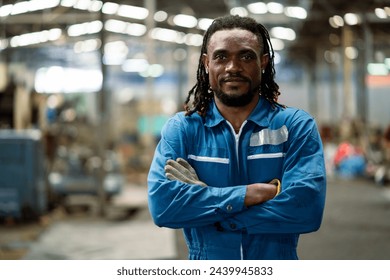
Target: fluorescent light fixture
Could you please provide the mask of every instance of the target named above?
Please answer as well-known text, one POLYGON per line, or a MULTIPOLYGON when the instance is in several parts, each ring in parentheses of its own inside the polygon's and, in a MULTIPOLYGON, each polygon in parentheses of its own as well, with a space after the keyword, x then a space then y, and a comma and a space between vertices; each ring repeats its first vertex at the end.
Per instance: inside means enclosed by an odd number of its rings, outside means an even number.
POLYGON ((104 49, 105 54, 112 55, 120 55, 126 57, 128 53, 128 48, 125 42, 123 41, 113 41, 105 44, 104 49))
POLYGON ((359 15, 352 13, 348 13, 344 15, 344 19, 346 24, 351 25, 356 25, 360 23, 361 21, 361 19, 359 15))
POLYGON ((76 42, 73 49, 75 53, 82 53, 91 52, 95 51, 99 49, 101 45, 101 41, 98 39, 91 39, 87 40, 81 41, 76 42))
POLYGON ((26 13, 29 11, 30 5, 28 1, 22 1, 14 4, 12 10, 11 15, 14 15, 26 13))
POLYGON ((126 59, 122 65, 122 70, 126 72, 131 72, 135 73, 142 72, 146 71, 148 69, 149 65, 148 61, 145 59, 126 59))
POLYGON ((390 70, 390 58, 386 58, 384 61, 385 64, 388 69, 390 70))
POLYGON ((102 1, 92 1, 92 2, 89 6, 88 10, 92 12, 98 12, 102 9, 103 3, 102 1))
POLYGON ((304 8, 297 6, 293 6, 289 7, 286 7, 284 11, 284 12, 286 15, 286 16, 299 19, 306 19, 307 17, 307 12, 304 8))
POLYGON ((162 22, 166 20, 167 20, 168 16, 168 14, 164 11, 157 11, 154 16, 154 20, 158 22, 162 22))
POLYGON ((230 12, 231 15, 237 15, 243 17, 248 16, 248 10, 247 12, 246 8, 242 7, 235 7, 231 9, 230 12))
POLYGON ((119 8, 119 4, 111 2, 107 2, 103 4, 102 11, 104 14, 108 14, 112 15, 117 13, 119 8))
POLYGON ((60 0, 31 0, 29 1, 22 1, 18 2, 13 5, 12 4, 12 9, 11 14, 14 15, 21 14, 29 12, 47 9, 55 7, 59 5, 60 5, 60 0))
POLYGON ((199 19, 198 23, 198 27, 203 30, 207 30, 212 23, 213 21, 213 19, 206 18, 203 18, 199 19))
POLYGON ((201 46, 203 42, 203 36, 199 34, 193 34, 189 33, 184 36, 185 42, 185 44, 192 46, 201 46))
POLYGON ((52 29, 40 31, 38 32, 28 33, 17 36, 12 37, 10 41, 10 46, 13 47, 21 47, 35 44, 44 43, 50 41, 54 41, 60 38, 62 34, 62 30, 57 28, 52 29))
POLYGON ((118 15, 124 17, 142 20, 146 19, 149 13, 149 12, 146 8, 129 5, 120 5, 117 12, 118 15))
POLYGON ((7 5, 1 6, 0 9, 0 17, 6 17, 10 15, 12 11, 13 7, 12 3, 7 5))
POLYGON ((271 43, 273 47, 273 48, 275 51, 279 51, 283 50, 285 46, 284 42, 280 39, 275 38, 271 38, 271 43))
POLYGON ((55 93, 68 93, 91 92, 96 92, 101 89, 102 81, 102 75, 101 71, 97 70, 68 68, 64 68, 59 66, 53 66, 51 67, 38 69, 35 76, 35 90, 40 93, 46 93, 50 94, 55 93), (92 81, 90 82, 84 82, 86 81, 92 81))
POLYGON ((296 39, 296 34, 294 30, 290 28, 282 27, 274 27, 270 30, 270 34, 274 37, 280 39, 292 41, 296 39))
POLYGON ((171 29, 159 28, 154 28, 151 32, 151 37, 154 39, 161 40, 159 41, 173 42, 177 42, 183 39, 180 33, 176 31, 171 29))
POLYGON ((9 41, 6 39, 0 39, 0 51, 7 48, 9 45, 9 41))
POLYGON ((268 11, 267 5, 263 2, 258 2, 254 3, 247 5, 248 10, 252 13, 255 14, 266 14, 268 11))
POLYGON ((284 6, 282 4, 275 2, 270 2, 267 4, 267 8, 270 13, 275 14, 279 14, 283 13, 284 9, 284 6))
POLYGON ((72 7, 76 4, 78 0, 62 0, 61 2, 61 6, 68 7, 72 7))
POLYGON ((127 22, 119 20, 109 19, 111 20, 107 20, 105 26, 105 30, 116 33, 132 35, 133 36, 141 36, 145 34, 147 30, 146 26, 142 24, 132 23, 127 22))
POLYGON ((94 34, 99 33, 102 29, 103 25, 101 21, 97 20, 95 21, 82 23, 80 24, 76 24, 69 26, 68 31, 67 29, 68 35, 68 36, 72 37, 84 35, 89 34, 94 34))
POLYGON ((347 47, 346 47, 344 52, 347 58, 352 60, 357 58, 358 56, 358 51, 355 47, 351 46, 347 47))
POLYGON ((77 9, 84 10, 88 10, 91 3, 91 1, 89 0, 78 0, 76 4, 73 7, 77 9))
POLYGON ((381 19, 386 19, 388 15, 387 14, 385 10, 385 9, 380 8, 376 8, 375 11, 374 10, 376 16, 381 19))
POLYGON ((187 28, 193 28, 197 26, 198 22, 196 18, 194 16, 182 14, 177 14, 179 15, 174 16, 173 21, 175 25, 187 28))
POLYGON ((164 72, 164 68, 162 65, 158 64, 151 64, 153 65, 149 65, 147 69, 145 71, 139 72, 140 76, 145 77, 151 77, 156 78, 162 76, 164 72))
POLYGON ((387 75, 389 74, 389 70, 384 63, 369 63, 367 67, 368 73, 371 75, 378 75, 382 76, 383 75, 387 75))
POLYGON ((125 33, 127 29, 127 22, 126 22, 119 20, 118 20, 111 19, 107 20, 104 27, 106 28, 104 29, 111 32, 120 33, 125 33))
POLYGON ((145 25, 136 23, 128 23, 126 30, 126 32, 128 35, 137 36, 142 36, 146 33, 147 29, 145 25))
POLYGON ((338 15, 336 15, 334 16, 329 18, 329 24, 334 28, 338 28, 344 26, 344 21, 342 17, 338 15))

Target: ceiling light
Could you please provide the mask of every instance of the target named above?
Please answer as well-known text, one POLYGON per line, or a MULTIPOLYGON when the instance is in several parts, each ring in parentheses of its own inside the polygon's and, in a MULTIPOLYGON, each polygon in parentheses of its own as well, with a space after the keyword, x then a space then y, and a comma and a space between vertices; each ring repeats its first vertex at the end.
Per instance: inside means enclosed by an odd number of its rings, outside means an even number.
POLYGON ((117 13, 119 16, 137 19, 142 20, 146 19, 149 13, 150 12, 146 9, 142 7, 133 6, 129 5, 120 5, 118 9, 117 13))
POLYGON ((29 5, 28 1, 22 1, 14 4, 12 10, 11 14, 14 15, 25 13, 27 13, 29 10, 29 5))
POLYGON ((375 14, 378 18, 382 19, 386 19, 387 18, 387 14, 385 10, 385 9, 380 8, 376 8, 375 10, 375 14))
POLYGON ((361 21, 360 16, 356 14, 352 13, 348 13, 344 15, 344 19, 346 24, 351 25, 356 25, 360 23, 361 21))
POLYGON ((70 25, 67 31, 68 32, 68 36, 75 37, 75 36, 79 36, 87 34, 94 34, 100 32, 102 29, 103 25, 101 21, 96 20, 96 21, 89 22, 78 24, 70 25))
POLYGON ((5 17, 11 14, 13 7, 12 3, 7 5, 1 6, 0 9, 0 17, 5 17))
POLYGON ((191 34, 187 34, 184 36, 185 42, 186 44, 192 46, 201 46, 203 42, 203 36, 199 34, 193 34, 189 33, 191 34))
POLYGON ((145 34, 147 30, 146 26, 142 24, 132 23, 128 23, 127 30, 126 28, 127 34, 134 36, 141 36, 145 34))
POLYGON ((162 22, 166 20, 168 18, 168 14, 166 12, 162 11, 157 11, 154 16, 154 20, 158 22, 162 22))
POLYGON ((342 17, 340 16, 336 15, 334 16, 329 18, 329 24, 334 28, 338 28, 343 26, 344 25, 344 21, 342 17))
POLYGON ((247 16, 248 15, 248 11, 243 7, 235 7, 230 10, 230 14, 233 15, 237 15, 243 17, 247 16))
POLYGON ((68 7, 73 7, 77 2, 77 0, 62 0, 61 2, 61 6, 68 7))
POLYGON ((369 63, 367 67, 368 73, 371 75, 387 75, 389 74, 389 70, 384 63, 369 63))
POLYGON ((358 50, 354 47, 350 46, 345 48, 345 52, 344 52, 347 58, 352 60, 357 58, 358 56, 358 50))
POLYGON ((111 19, 110 19, 105 22, 105 30, 112 32, 118 33, 122 33, 126 31, 127 27, 127 23, 123 21, 111 19))
POLYGON ((127 59, 122 65, 122 70, 126 72, 142 72, 147 70, 149 66, 149 64, 147 60, 145 59, 127 59))
POLYGON ((90 40, 80 41, 76 42, 73 49, 75 53, 82 53, 95 51, 99 49, 101 45, 101 41, 98 39, 88 39, 90 40))
POLYGON ((275 2, 270 2, 267 4, 267 8, 270 13, 275 14, 279 14, 283 13, 284 9, 284 6, 282 4, 275 2))
POLYGON ((106 4, 105 2, 102 8, 102 12, 105 14, 109 14, 112 15, 116 13, 117 13, 117 12, 119 8, 119 4, 110 2, 106 2, 106 4))
POLYGON ((207 30, 212 23, 213 21, 213 19, 206 18, 203 18, 199 19, 198 23, 198 27, 203 30, 207 30))
POLYGON ((296 39, 296 34, 294 30, 290 28, 280 27, 273 27, 270 31, 271 35, 276 38, 286 40, 292 41, 296 39))
POLYGON ((304 8, 296 6, 292 6, 294 7, 286 7, 284 11, 287 16, 289 17, 301 19, 306 19, 307 17, 307 12, 304 8))
POLYGON ((176 42, 182 39, 179 32, 176 31, 171 29, 161 28, 154 28, 150 33, 152 38, 157 40, 169 42, 176 42))
POLYGON ((266 4, 262 2, 258 2, 254 3, 247 5, 248 10, 252 13, 255 14, 266 14, 268 10, 266 4))
POLYGON ((275 38, 271 38, 271 43, 274 50, 277 51, 283 50, 285 46, 284 42, 280 39, 275 38))
POLYGON ((173 21, 175 25, 188 28, 192 28, 196 27, 198 23, 197 19, 193 16, 183 14, 179 14, 175 16, 174 15, 173 21))
POLYGON ((36 44, 43 43, 50 41, 54 41, 60 38, 62 34, 62 30, 58 28, 54 28, 54 29, 39 31, 39 32, 28 33, 17 36, 12 37, 10 41, 10 46, 13 47, 18 47, 36 44))

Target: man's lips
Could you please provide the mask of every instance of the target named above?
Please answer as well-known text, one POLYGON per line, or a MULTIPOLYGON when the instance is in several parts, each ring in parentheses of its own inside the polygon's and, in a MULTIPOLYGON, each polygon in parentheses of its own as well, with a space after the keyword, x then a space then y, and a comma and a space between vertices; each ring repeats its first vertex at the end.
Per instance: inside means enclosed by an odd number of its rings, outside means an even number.
POLYGON ((247 83, 249 82, 248 79, 241 77, 228 77, 230 78, 226 78, 221 81, 224 83, 247 83))

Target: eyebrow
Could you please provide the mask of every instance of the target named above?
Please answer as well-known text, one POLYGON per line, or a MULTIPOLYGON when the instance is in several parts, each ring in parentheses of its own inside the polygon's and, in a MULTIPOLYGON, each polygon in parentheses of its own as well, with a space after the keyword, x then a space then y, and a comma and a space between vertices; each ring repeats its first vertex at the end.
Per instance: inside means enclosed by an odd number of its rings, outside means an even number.
MULTIPOLYGON (((239 55, 246 54, 253 54, 257 56, 258 56, 258 53, 257 52, 253 50, 248 48, 249 49, 243 49, 238 52, 239 55)), ((225 54, 229 52, 227 49, 219 49, 215 50, 212 54, 213 56, 219 54, 225 54)))

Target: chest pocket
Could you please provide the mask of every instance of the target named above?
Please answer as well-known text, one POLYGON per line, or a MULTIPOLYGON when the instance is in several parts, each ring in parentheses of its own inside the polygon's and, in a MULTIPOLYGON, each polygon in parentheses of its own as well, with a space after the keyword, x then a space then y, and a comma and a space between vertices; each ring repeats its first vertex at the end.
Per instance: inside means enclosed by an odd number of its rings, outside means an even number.
POLYGON ((248 150, 247 162, 248 174, 249 183, 266 182, 276 178, 281 179, 282 174, 282 170, 285 154, 285 146, 288 139, 288 132, 287 127, 284 125, 277 129, 264 129, 258 132, 252 133, 248 150))
POLYGON ((229 154, 228 150, 223 148, 217 147, 203 147, 197 146, 188 156, 188 160, 191 165, 195 169, 200 180, 211 186, 220 187, 228 186, 229 178, 228 174, 229 174, 230 163, 229 154))

